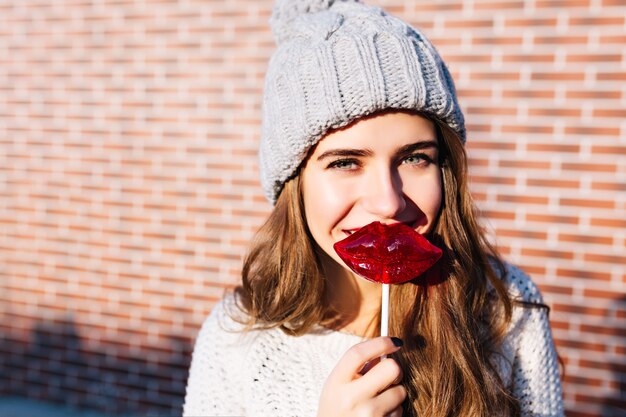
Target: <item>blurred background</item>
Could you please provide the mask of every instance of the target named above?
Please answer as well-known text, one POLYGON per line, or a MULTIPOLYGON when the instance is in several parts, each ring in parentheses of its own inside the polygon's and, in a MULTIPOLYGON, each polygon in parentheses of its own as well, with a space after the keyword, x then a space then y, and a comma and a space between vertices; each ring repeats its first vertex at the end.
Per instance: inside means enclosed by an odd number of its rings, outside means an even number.
MULTIPOLYGON (((53 415, 49 403, 81 410, 77 415, 180 416, 193 344, 200 325, 224 290, 236 284, 247 243, 270 210, 258 182, 257 148, 264 72, 274 46, 268 23, 272 0, 0 0, 0 416, 18 415, 16 404, 30 404, 34 416, 53 415)), ((472 190, 491 236, 507 259, 528 271, 539 285, 549 306, 558 351, 565 361, 564 390, 568 416, 626 416, 626 2, 620 0, 369 0, 422 29, 437 47, 452 71, 467 121, 472 190)))

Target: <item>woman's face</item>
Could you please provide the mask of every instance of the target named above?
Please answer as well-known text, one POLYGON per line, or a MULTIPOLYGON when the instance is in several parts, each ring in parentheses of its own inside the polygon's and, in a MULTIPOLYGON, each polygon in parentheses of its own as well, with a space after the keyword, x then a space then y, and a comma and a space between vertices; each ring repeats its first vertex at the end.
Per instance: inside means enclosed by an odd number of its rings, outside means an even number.
POLYGON ((356 230, 374 221, 385 223, 403 222, 422 234, 428 234, 434 226, 442 201, 442 184, 437 137, 434 124, 428 119, 408 113, 394 111, 363 118, 348 127, 330 133, 319 142, 309 156, 301 172, 304 208, 308 226, 315 241, 327 254, 341 265, 346 266, 333 249, 333 244, 343 239, 356 230))

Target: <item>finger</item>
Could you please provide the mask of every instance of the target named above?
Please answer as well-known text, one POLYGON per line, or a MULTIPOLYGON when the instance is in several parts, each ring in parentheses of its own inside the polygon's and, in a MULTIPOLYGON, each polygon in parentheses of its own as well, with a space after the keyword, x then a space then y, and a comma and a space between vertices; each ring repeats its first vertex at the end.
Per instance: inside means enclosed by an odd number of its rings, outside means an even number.
POLYGON ((403 375, 402 369, 396 361, 390 358, 388 358, 383 360, 375 366, 365 375, 357 380, 353 383, 356 391, 362 392, 369 397, 373 397, 388 388, 389 386, 398 384, 401 380, 403 375))
POLYGON ((390 354, 400 349, 402 342, 400 339, 388 337, 378 337, 360 343, 353 346, 345 353, 333 370, 331 374, 331 378, 336 378, 341 381, 348 382, 352 381, 358 373, 364 366, 367 362, 384 354, 390 354))
POLYGON ((371 370, 374 366, 380 362, 380 358, 378 357, 373 359, 372 360, 367 362, 364 366, 358 373, 360 375, 364 375, 371 370))
POLYGON ((373 399, 374 403, 374 407, 376 410, 375 415, 386 415, 390 413, 395 412, 398 407, 402 408, 402 404, 406 397, 406 389, 401 385, 396 385, 389 388, 373 399))
POLYGON ((402 417, 403 413, 403 409, 402 405, 400 405, 394 410, 390 413, 385 415, 385 417, 402 417))

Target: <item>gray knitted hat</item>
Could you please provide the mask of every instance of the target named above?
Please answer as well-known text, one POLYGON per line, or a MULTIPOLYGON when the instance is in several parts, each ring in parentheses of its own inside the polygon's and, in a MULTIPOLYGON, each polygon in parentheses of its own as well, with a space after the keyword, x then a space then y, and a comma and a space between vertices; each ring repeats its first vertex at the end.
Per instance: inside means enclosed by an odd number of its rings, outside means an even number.
POLYGON ((447 68, 432 44, 417 30, 378 8, 365 5, 356 0, 277 0, 270 22, 278 47, 270 61, 265 81, 260 157, 261 182, 265 193, 271 204, 275 203, 286 181, 295 175, 310 149, 330 130, 344 126, 362 117, 384 109, 401 109, 427 112, 448 124, 465 141, 464 118, 456 99, 454 84, 447 68))

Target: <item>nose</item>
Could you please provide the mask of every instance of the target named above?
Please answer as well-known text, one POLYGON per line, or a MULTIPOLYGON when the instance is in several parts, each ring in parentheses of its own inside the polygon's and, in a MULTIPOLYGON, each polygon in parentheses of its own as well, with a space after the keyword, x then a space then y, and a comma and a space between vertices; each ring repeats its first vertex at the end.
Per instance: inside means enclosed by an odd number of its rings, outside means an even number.
POLYGON ((383 169, 372 171, 372 175, 368 176, 363 186, 362 203, 364 209, 381 219, 394 219, 405 209, 407 204, 402 191, 402 181, 397 170, 387 168, 383 169))

